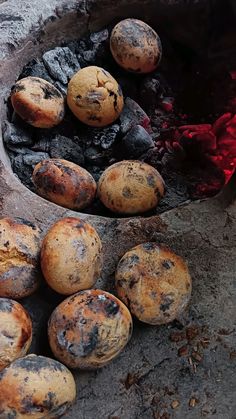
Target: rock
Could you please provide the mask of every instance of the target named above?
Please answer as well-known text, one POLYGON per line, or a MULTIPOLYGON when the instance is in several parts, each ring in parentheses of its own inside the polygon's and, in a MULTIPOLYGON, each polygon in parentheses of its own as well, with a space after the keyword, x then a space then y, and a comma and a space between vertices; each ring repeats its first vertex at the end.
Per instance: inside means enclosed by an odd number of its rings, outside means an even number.
POLYGON ((139 157, 149 149, 153 147, 154 147, 154 143, 151 137, 143 127, 139 125, 138 125, 134 127, 125 135, 125 136, 119 144, 119 148, 123 158, 127 159, 134 158, 134 159, 139 157))
POLYGON ((120 117, 121 127, 121 132, 122 134, 126 134, 133 126, 140 125, 145 129, 150 127, 150 120, 149 118, 143 109, 139 106, 137 102, 128 97, 125 101, 125 105, 120 117))
POLYGON ((79 165, 82 166, 84 165, 84 157, 82 148, 75 142, 71 139, 67 137, 60 135, 59 135, 50 140, 49 147, 49 152, 51 157, 54 158, 58 158, 67 160, 79 165))
POLYGON ((67 47, 57 47, 54 49, 46 52, 43 56, 43 62, 46 68, 54 79, 60 82, 66 86, 72 76, 80 69, 80 65, 75 54, 67 47))
POLYGON ((9 122, 8 121, 4 121, 2 125, 3 133, 3 139, 5 144, 10 148, 9 146, 15 146, 20 145, 18 146, 27 145, 32 145, 34 141, 33 142, 32 133, 30 127, 27 127, 27 129, 25 129, 9 122))

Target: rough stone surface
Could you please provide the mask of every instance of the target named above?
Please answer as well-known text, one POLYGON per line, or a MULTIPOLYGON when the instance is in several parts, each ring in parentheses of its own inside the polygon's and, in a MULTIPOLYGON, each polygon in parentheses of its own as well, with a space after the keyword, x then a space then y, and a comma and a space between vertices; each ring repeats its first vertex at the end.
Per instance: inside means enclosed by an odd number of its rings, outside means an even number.
MULTIPOLYGON (((120 257, 133 246, 148 240, 166 244, 187 260, 193 280, 193 295, 188 313, 170 326, 151 327, 135 322, 133 338, 123 353, 107 367, 98 371, 75 372, 78 394, 76 403, 64 417, 68 419, 153 419, 184 419, 214 418, 221 419, 235 419, 236 403, 236 315, 235 304, 236 298, 235 275, 236 234, 235 175, 220 196, 213 199, 192 203, 167 212, 158 217, 125 219, 109 219, 71 212, 37 197, 19 182, 10 170, 8 159, 1 144, 0 181, 0 206, 1 216, 20 216, 38 223, 44 232, 59 218, 72 215, 88 220, 98 230, 103 242, 105 263, 102 278, 96 285, 112 291, 115 268, 120 257), (173 403, 177 399, 179 403, 177 408, 172 409, 173 403)), ((179 14, 179 24, 174 27, 172 35, 192 46, 204 45, 210 34, 203 24, 222 2, 195 1, 191 3, 184 0, 134 1, 93 0, 83 1, 44 0, 39 3, 35 0, 21 0, 21 7, 13 0, 8 0, 0 5, 0 24, 1 36, 0 59, 0 84, 1 112, 4 119, 5 109, 3 102, 24 64, 32 57, 52 46, 57 46, 58 39, 63 37, 72 38, 89 26, 100 28, 102 24, 132 13, 144 19, 148 13, 153 15, 154 5, 159 21, 169 14, 179 14), (73 33, 75 29, 75 8, 82 26, 73 33), (61 27, 60 37, 54 30, 61 27), (192 10, 186 21, 186 13, 188 9, 192 10), (193 18, 196 13, 198 26, 193 18), (188 39, 187 32, 192 34, 188 39)), ((33 317, 34 331, 33 352, 50 355, 46 342, 46 327, 47 319, 53 309, 62 299, 44 285, 39 293, 23 302, 33 317)))

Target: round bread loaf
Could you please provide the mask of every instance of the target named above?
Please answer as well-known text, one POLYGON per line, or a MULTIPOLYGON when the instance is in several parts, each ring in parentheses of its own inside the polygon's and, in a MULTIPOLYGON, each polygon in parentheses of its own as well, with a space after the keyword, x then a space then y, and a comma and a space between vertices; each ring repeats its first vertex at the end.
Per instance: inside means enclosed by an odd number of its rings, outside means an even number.
POLYGON ((50 287, 59 293, 66 295, 74 294, 75 292, 93 287, 101 272, 102 262, 102 245, 98 234, 94 228, 88 223, 79 218, 64 218, 55 223, 48 232, 43 241, 41 253, 41 267, 45 278, 50 287))
POLYGON ((54 360, 41 356, 33 355, 29 355, 15 361, 0 373, 0 417, 5 418, 26 419, 30 418, 37 419, 53 419, 61 417, 68 409, 74 401, 76 396, 76 388, 74 379, 71 373, 65 366, 54 360))
POLYGON ((153 71, 158 67, 162 54, 162 47, 160 39, 157 33, 148 25, 143 21, 131 18, 128 18, 118 23, 113 29, 110 40, 110 48, 113 56, 117 63, 127 71, 138 73, 149 73, 153 71))
POLYGON ((13 361, 18 358, 25 356, 28 351, 31 344, 32 338, 32 323, 29 315, 22 305, 17 302, 16 301, 4 298, 0 298, 0 370, 6 367, 13 361))
POLYGON ((127 214, 136 214, 148 211, 156 207, 163 196, 165 188, 163 179, 157 170, 148 164, 138 161, 122 161, 112 165, 105 170, 101 176, 98 183, 98 196, 102 203, 113 212, 127 214))
POLYGON ((94 66, 90 66, 79 70, 71 79, 68 86, 67 103, 74 115, 85 124, 97 127, 102 127, 110 124, 118 118, 123 108, 124 103, 121 89, 117 82, 107 71, 102 68, 94 66))
POLYGON ((133 315, 143 322, 154 325, 158 325, 168 323, 177 318, 184 310, 187 306, 191 297, 192 281, 186 264, 183 259, 167 248, 161 247, 156 243, 145 243, 135 247, 127 252, 120 261, 117 268, 115 277, 117 290, 119 298, 127 305, 133 315))
POLYGON ((58 89, 56 88, 50 83, 43 79, 36 77, 27 77, 18 81, 13 88, 11 94, 11 99, 12 105, 16 113, 25 121, 34 127, 43 128, 51 128, 59 124, 63 120, 65 112, 64 98, 58 89))
POLYGON ((39 269, 40 243, 40 230, 35 224, 21 218, 4 218, 0 220, 0 297, 7 297, 15 299, 19 299, 32 294, 38 288, 41 278, 39 269))
POLYGON ((71 368, 89 369, 102 367, 108 363, 122 351, 131 337, 132 331, 132 319, 129 311, 121 301, 109 293, 101 290, 86 290, 70 297, 60 304, 54 311, 49 321, 48 334, 50 346, 56 358, 71 368))

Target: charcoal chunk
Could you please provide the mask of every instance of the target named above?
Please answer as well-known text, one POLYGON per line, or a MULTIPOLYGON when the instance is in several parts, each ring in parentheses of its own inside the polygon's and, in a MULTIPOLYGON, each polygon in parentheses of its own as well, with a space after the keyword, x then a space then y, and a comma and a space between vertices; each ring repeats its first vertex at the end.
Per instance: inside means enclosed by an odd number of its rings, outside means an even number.
POLYGON ((120 126, 117 124, 113 124, 112 126, 97 130, 94 129, 93 133, 93 137, 92 141, 95 146, 101 146, 102 149, 106 150, 110 148, 115 142, 117 138, 120 131, 120 126))
POLYGON ((90 35, 90 39, 94 44, 98 44, 108 40, 109 36, 109 33, 107 29, 104 29, 104 30, 97 32, 95 32, 90 35))
POLYGON ((7 121, 4 121, 2 126, 3 130, 3 137, 4 143, 8 146, 17 146, 28 145, 32 145, 34 141, 33 141, 31 129, 27 127, 27 129, 21 128, 23 127, 18 126, 7 121))
POLYGON ((82 54, 81 54, 83 59, 88 63, 86 64, 102 65, 104 58, 107 54, 106 53, 106 49, 109 50, 109 43, 107 42, 109 38, 109 33, 107 29, 106 29, 99 32, 93 33, 90 36, 90 42, 87 43, 87 48, 83 50, 82 54))
POLYGON ((91 165, 99 166, 103 166, 105 164, 105 160, 104 155, 100 150, 94 147, 89 147, 85 150, 85 154, 84 154, 86 162, 91 165))
POLYGON ((121 130, 122 134, 126 134, 133 126, 140 125, 145 128, 145 129, 149 127, 150 123, 150 119, 149 118, 145 112, 135 101, 128 97, 125 101, 125 105, 123 110, 120 116, 121 128, 121 130))
POLYGON ((29 154, 23 155, 23 163, 28 166, 31 166, 33 169, 34 167, 34 166, 43 160, 50 158, 48 153, 40 152, 32 152, 29 154))
POLYGON ((22 181, 23 184, 33 190, 34 190, 34 186, 32 180, 32 176, 33 170, 31 166, 28 166, 24 164, 23 157, 25 157, 21 154, 20 154, 15 157, 15 158, 10 161, 12 161, 12 165, 13 171, 17 174, 18 178, 22 181))
POLYGON ((47 70, 42 62, 35 59, 29 63, 29 64, 24 67, 23 71, 20 76, 19 79, 31 76, 32 77, 38 77, 46 80, 51 83, 53 83, 53 79, 50 76, 47 70))
POLYGON ((154 147, 154 143, 152 139, 152 138, 142 126, 138 125, 137 126, 132 128, 126 135, 119 144, 119 146, 122 156, 127 159, 132 158, 137 158, 139 157, 149 149, 153 147, 154 147))
POLYGON ((59 135, 52 139, 51 140, 49 145, 50 149, 49 153, 52 158, 59 158, 67 160, 75 163, 76 164, 83 166, 84 164, 84 157, 82 148, 71 139, 64 136, 59 135))
POLYGON ((141 84, 140 91, 140 95, 142 102, 148 110, 151 107, 156 106, 157 103, 160 95, 161 95, 161 86, 160 81, 152 77, 146 77, 141 84))
POLYGON ((46 52, 43 56, 43 62, 49 73, 54 79, 60 82, 65 85, 66 85, 72 76, 80 69, 80 65, 75 54, 67 47, 57 47, 54 49, 46 52))

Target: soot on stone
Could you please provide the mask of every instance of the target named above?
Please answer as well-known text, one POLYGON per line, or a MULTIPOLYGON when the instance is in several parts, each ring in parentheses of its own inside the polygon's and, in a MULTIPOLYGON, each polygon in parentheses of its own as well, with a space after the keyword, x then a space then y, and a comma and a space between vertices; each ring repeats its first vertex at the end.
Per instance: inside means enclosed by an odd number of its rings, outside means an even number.
MULTIPOLYGON (((35 165, 48 158, 55 158, 68 160, 87 169, 97 182, 105 170, 111 165, 121 160, 138 159, 155 167, 163 176, 166 186, 166 194, 157 207, 148 214, 159 213, 175 207, 188 200, 215 195, 229 178, 236 164, 235 129, 233 102, 236 95, 235 80, 224 64, 215 66, 206 59, 204 63, 194 64, 190 73, 188 69, 190 57, 187 48, 184 54, 166 35, 159 33, 164 48, 162 62, 151 74, 131 74, 121 69, 112 57, 109 44, 112 28, 105 28, 81 39, 64 44, 46 52, 41 59, 35 59, 25 66, 19 78, 38 77, 50 82, 65 98, 68 82, 77 71, 87 66, 100 66, 111 73, 121 86, 125 100, 124 108, 119 118, 111 125, 101 128, 88 127, 77 120, 68 109, 61 124, 50 129, 41 129, 29 126, 16 115, 9 104, 8 120, 3 123, 3 139, 9 155, 14 172, 27 187, 35 191, 32 176, 35 165), (222 103, 221 96, 222 89, 225 92, 222 103)), ((85 212, 96 214, 114 216, 96 199, 85 212)), ((50 97, 50 91, 45 91, 45 97, 50 97)))

